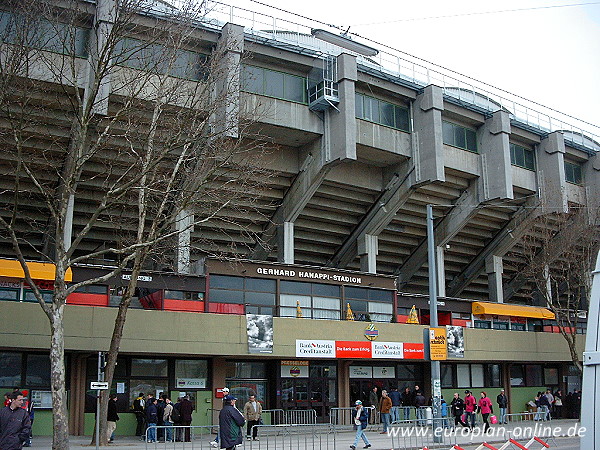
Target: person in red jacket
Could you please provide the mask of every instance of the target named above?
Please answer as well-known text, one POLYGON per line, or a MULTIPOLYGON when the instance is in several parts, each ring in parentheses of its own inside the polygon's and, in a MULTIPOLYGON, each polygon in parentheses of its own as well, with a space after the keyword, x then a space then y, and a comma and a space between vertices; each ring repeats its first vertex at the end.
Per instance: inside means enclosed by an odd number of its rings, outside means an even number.
POLYGON ((492 404, 491 400, 487 397, 486 392, 483 391, 480 393, 481 397, 478 404, 479 410, 481 412, 484 424, 484 434, 490 427, 488 420, 489 417, 492 412, 492 404))
POLYGON ((465 393, 466 395, 464 400, 465 406, 466 422, 471 430, 473 429, 475 425, 476 409, 477 401, 470 391, 466 390, 465 393))

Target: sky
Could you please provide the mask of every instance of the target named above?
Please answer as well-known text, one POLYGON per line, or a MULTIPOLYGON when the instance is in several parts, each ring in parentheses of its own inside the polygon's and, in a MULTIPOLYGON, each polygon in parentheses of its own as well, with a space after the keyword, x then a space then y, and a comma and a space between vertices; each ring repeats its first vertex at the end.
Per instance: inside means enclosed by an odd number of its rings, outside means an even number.
MULTIPOLYGON (((374 0, 359 2, 355 0, 304 0, 300 2, 288 0, 260 0, 260 2, 328 23, 341 26, 349 31, 419 57, 591 123, 597 127, 585 126, 600 137, 600 1, 586 0, 507 0, 500 2, 461 0, 374 0), (479 13, 514 9, 518 11, 484 14, 479 13)), ((265 12, 264 7, 252 0, 229 0, 235 5, 265 12)), ((276 10, 270 14, 281 15, 276 10)))

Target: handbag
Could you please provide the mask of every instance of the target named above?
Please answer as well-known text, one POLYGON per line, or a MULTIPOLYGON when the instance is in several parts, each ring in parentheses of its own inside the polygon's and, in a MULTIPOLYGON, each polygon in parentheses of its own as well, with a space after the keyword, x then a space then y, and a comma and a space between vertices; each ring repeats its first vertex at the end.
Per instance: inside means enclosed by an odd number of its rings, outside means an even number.
POLYGON ((498 421, 497 417, 495 415, 491 415, 490 418, 490 423, 492 424, 496 424, 498 421))

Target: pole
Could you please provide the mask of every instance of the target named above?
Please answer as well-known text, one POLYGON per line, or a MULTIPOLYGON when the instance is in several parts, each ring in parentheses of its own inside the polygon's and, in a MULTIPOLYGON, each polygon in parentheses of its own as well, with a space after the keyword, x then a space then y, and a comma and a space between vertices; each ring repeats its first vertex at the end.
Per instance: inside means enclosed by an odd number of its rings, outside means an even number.
MULTIPOLYGON (((437 283, 436 260, 435 244, 433 222, 433 213, 432 204, 427 204, 427 232, 428 254, 429 295, 430 313, 430 327, 438 327, 437 299, 437 283)), ((441 433, 436 433, 435 430, 442 425, 441 418, 441 379, 440 362, 436 360, 430 360, 431 368, 431 379, 433 406, 433 419, 434 443, 442 443, 442 438, 441 433)))
POLYGON ((580 448, 587 449, 600 449, 600 415, 598 411, 600 404, 600 344, 599 339, 600 315, 600 251, 596 260, 595 269, 592 273, 593 278, 589 301, 589 311, 587 317, 587 329, 585 349, 583 359, 583 383, 581 416, 582 434, 580 448))
MULTIPOLYGON (((100 390, 97 390, 96 418, 95 437, 96 450, 100 449, 99 448, 99 438, 100 416, 100 390)), ((102 368, 103 370, 102 357, 102 352, 98 352, 97 382, 103 381, 103 373, 102 368)))

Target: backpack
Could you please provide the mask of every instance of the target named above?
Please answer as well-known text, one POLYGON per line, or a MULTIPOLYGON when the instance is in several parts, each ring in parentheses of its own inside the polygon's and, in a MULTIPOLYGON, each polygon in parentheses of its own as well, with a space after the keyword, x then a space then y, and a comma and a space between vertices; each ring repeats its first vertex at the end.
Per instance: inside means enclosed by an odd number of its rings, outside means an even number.
POLYGON ((181 419, 181 415, 179 409, 180 404, 178 403, 176 404, 174 404, 173 407, 171 415, 171 419, 173 422, 174 423, 179 423, 181 419))

